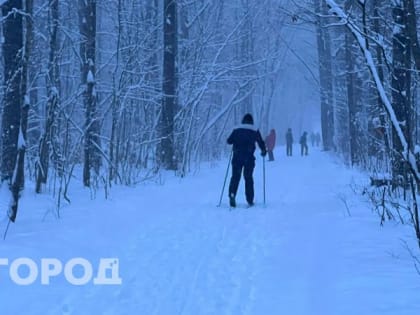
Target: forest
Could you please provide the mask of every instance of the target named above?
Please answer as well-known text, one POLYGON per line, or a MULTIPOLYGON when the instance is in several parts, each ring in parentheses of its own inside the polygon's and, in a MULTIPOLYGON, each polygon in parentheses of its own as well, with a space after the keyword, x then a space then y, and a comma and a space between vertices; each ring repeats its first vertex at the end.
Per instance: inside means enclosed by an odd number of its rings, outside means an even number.
POLYGON ((318 58, 315 66, 306 60, 304 51, 292 51, 315 78, 320 97, 316 101, 324 150, 336 155, 347 165, 365 170, 371 177, 371 187, 365 187, 362 193, 369 196, 382 221, 393 219, 412 225, 420 245, 420 227, 417 200, 420 185, 419 156, 418 76, 420 68, 420 57, 418 16, 420 0, 240 0, 236 1, 216 0, 7 0, 1 2, 2 13, 1 114, 1 188, 9 191, 10 207, 6 210, 10 221, 14 222, 18 212, 19 199, 24 188, 53 195, 56 201, 56 211, 59 218, 62 204, 72 202, 71 185, 74 181, 86 187, 93 198, 100 191, 108 195, 114 185, 134 185, 146 180, 159 180, 159 173, 169 171, 180 177, 186 176, 202 162, 222 159, 229 152, 225 142, 226 133, 248 112, 253 114, 262 132, 266 133, 282 114, 276 111, 276 95, 290 48, 283 36, 293 27, 309 29, 314 41, 313 50, 318 58))

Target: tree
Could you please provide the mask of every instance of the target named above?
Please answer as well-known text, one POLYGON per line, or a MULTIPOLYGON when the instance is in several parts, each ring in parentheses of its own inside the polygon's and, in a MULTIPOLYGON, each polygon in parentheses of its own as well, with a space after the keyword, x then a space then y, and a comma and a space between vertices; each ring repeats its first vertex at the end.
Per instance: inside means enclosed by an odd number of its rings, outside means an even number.
MULTIPOLYGON (((44 132, 41 137, 39 148, 39 161, 36 166, 36 192, 41 193, 41 185, 47 183, 50 154, 50 146, 54 143, 54 139, 56 136, 56 128, 58 116, 58 110, 60 83, 60 79, 58 53, 59 46, 58 39, 59 13, 59 0, 49 0, 49 9, 50 13, 49 28, 50 31, 48 73, 47 79, 48 85, 47 89, 48 97, 46 109, 47 115, 45 123, 44 132)), ((57 147, 53 150, 57 152, 58 148, 57 147)), ((55 154, 56 157, 59 154, 55 154)))
POLYGON ((315 8, 315 12, 317 16, 317 21, 316 25, 317 31, 317 40, 319 64, 320 90, 321 102, 321 117, 322 137, 324 150, 330 150, 334 148, 334 118, 333 97, 332 74, 332 67, 331 44, 330 35, 327 28, 327 20, 321 16, 326 16, 327 10, 326 3, 322 0, 314 0, 315 8))
POLYGON ((99 123, 97 119, 96 106, 95 74, 96 40, 96 0, 79 0, 79 23, 81 39, 80 44, 81 72, 81 80, 83 88, 83 100, 85 112, 84 158, 83 175, 84 186, 91 187, 91 174, 92 168, 98 175, 100 166, 99 123))
POLYGON ((162 107, 160 121, 160 134, 161 138, 160 142, 159 153, 161 166, 168 170, 177 170, 177 163, 175 159, 174 134, 174 117, 176 113, 178 105, 177 100, 178 73, 177 68, 178 35, 177 20, 177 0, 164 0, 163 12, 163 51, 162 100, 162 107))
MULTIPOLYGON (((362 111, 360 104, 361 87, 359 83, 357 61, 357 52, 360 50, 355 50, 354 36, 345 28, 345 40, 346 62, 347 95, 347 96, 349 127, 350 160, 352 165, 359 164, 363 154, 363 150, 360 150, 360 143, 361 139, 359 122, 362 111)), ((347 0, 345 5, 348 10, 355 4, 353 0, 347 0)))
POLYGON ((14 222, 17 214, 19 197, 20 192, 23 187, 24 176, 24 152, 25 144, 24 133, 26 130, 25 121, 27 112, 26 107, 27 103, 24 97, 26 85, 25 81, 24 64, 23 20, 22 16, 23 8, 22 0, 11 0, 6 2, 2 5, 4 42, 3 46, 5 90, 4 94, 2 124, 2 147, 1 180, 9 185, 12 199, 8 213, 10 220, 14 222))
POLYGON ((405 25, 406 29, 405 30, 410 42, 411 51, 415 64, 417 70, 420 71, 420 46, 418 38, 417 23, 417 15, 415 5, 415 0, 403 0, 403 5, 405 12, 405 25))
MULTIPOLYGON (((411 122, 412 113, 411 104, 411 45, 408 30, 405 26, 407 22, 407 17, 408 13, 405 9, 402 1, 395 1, 392 10, 392 14, 394 21, 394 28, 392 44, 393 59, 392 70, 392 104, 396 117, 399 122, 406 141, 410 150, 413 148, 411 122)), ((400 138, 394 127, 393 132, 393 147, 395 151, 393 166, 394 176, 406 174, 404 159, 405 152, 400 138)))
MULTIPOLYGON (((240 19, 243 19, 243 27, 241 33, 238 50, 238 57, 245 68, 241 72, 243 77, 249 79, 252 73, 256 71, 251 66, 253 59, 253 40, 254 28, 252 24, 252 11, 256 9, 251 6, 250 0, 241 0, 241 14, 240 19)), ((242 117, 243 113, 254 113, 253 95, 250 93, 244 92, 248 94, 243 101, 242 110, 240 116, 242 117)), ((253 85, 249 89, 254 89, 253 85)))

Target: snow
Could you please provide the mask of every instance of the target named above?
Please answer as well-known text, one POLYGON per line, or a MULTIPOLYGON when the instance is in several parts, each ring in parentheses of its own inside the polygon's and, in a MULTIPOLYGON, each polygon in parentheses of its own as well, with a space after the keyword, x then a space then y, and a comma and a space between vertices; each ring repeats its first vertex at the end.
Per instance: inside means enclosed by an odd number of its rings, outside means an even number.
POLYGON ((87 83, 91 83, 89 84, 95 83, 95 80, 94 75, 91 70, 89 70, 87 76, 87 83))
POLYGON ((378 128, 382 126, 382 125, 381 121, 379 117, 374 117, 372 120, 372 121, 374 128, 378 128))
MULTIPOLYGON (((255 315, 294 314, 350 315, 359 314, 419 314, 420 308, 420 280, 411 257, 400 240, 405 240, 413 250, 417 251, 411 228, 390 223, 380 227, 379 220, 363 197, 355 195, 349 184, 368 182, 368 177, 346 167, 326 154, 313 149, 308 157, 284 157, 284 147, 275 149, 276 161, 266 163, 266 184, 267 207, 262 206, 262 159, 258 156, 255 173, 256 207, 246 210, 242 182, 237 201, 241 207, 230 211, 227 205, 226 191, 222 207, 216 207, 226 168, 226 162, 203 166, 198 174, 181 179, 172 177, 171 173, 164 174, 165 185, 149 183, 133 188, 114 187, 107 201, 98 190, 96 200, 89 199, 90 193, 75 181, 70 190, 72 203, 61 210, 61 219, 56 219, 54 202, 49 195, 35 195, 29 184, 22 199, 16 224, 11 225, 7 240, 3 242, 0 258, 28 257, 37 262, 43 258, 57 258, 64 262, 78 256, 90 260, 96 269, 100 257, 118 257, 122 286, 70 285, 62 275, 52 278, 49 286, 41 286, 39 278, 33 285, 19 286, 10 281, 6 266, 0 266, 2 314, 78 314, 185 314, 250 314, 255 315), (345 203, 349 208, 351 217, 347 213, 345 203)), ((2 232, 6 224, 5 219, 1 224, 2 232)))
POLYGON ((26 147, 26 142, 23 135, 21 128, 19 128, 18 141, 18 146, 19 150, 21 148, 26 147))
POLYGON ((54 86, 51 88, 51 92, 53 96, 57 97, 59 96, 59 92, 56 86, 54 86))

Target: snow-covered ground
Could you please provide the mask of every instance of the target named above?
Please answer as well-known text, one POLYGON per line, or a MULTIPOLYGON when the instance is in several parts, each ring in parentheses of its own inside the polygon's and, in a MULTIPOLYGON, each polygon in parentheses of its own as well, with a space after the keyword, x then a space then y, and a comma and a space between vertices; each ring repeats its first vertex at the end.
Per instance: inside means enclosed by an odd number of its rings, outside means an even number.
MULTIPOLYGON (((365 180, 357 172, 349 170, 324 153, 318 151, 310 152, 310 156, 286 158, 282 148, 277 148, 277 161, 266 164, 267 178, 267 207, 262 206, 262 160, 258 157, 255 175, 257 207, 248 209, 241 207, 229 212, 225 198, 223 207, 216 207, 226 167, 225 163, 203 167, 199 173, 183 179, 168 177, 164 185, 148 184, 134 188, 118 187, 112 190, 110 199, 105 200, 100 193, 95 200, 90 200, 88 192, 72 193, 72 204, 62 209, 62 218, 58 221, 52 214, 53 203, 47 195, 36 196, 28 189, 22 201, 16 224, 11 226, 7 240, 1 243, 0 258, 8 258, 10 262, 19 257, 28 257, 37 262, 43 258, 58 258, 64 262, 76 257, 88 259, 94 264, 102 257, 119 257, 119 270, 123 285, 107 286, 75 286, 68 283, 62 275, 52 278, 49 286, 41 285, 39 279, 30 286, 18 286, 10 280, 8 268, 0 265, 0 313, 10 315, 19 314, 65 314, 80 315, 113 314, 212 315, 331 314, 367 315, 382 314, 420 314, 420 277, 416 272, 411 257, 402 244, 403 239, 416 249, 410 228, 389 223, 380 228, 378 218, 361 197, 355 196, 349 184, 365 180), (352 215, 347 214, 345 201, 352 215)), ((245 205, 242 184, 238 199, 239 204, 245 205)), ((4 220, 0 227, 4 231, 4 220)))

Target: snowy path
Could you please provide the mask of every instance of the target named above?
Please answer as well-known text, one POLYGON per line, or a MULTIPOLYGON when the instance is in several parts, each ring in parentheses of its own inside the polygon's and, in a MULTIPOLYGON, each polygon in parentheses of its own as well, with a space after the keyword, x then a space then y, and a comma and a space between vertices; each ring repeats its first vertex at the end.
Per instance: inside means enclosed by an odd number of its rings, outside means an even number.
MULTIPOLYGON (((12 227, 8 241, 2 244, 2 257, 30 257, 35 260, 44 257, 58 257, 65 260, 74 257, 85 257, 94 261, 102 257, 119 257, 123 286, 71 286, 58 276, 49 286, 33 285, 23 288, 10 282, 4 269, 0 269, 0 290, 1 314, 105 314, 208 315, 335 314, 420 314, 420 278, 415 272, 411 259, 402 247, 400 238, 410 239, 412 231, 400 226, 379 227, 378 220, 361 200, 354 196, 349 185, 355 173, 346 169, 323 153, 315 152, 305 159, 299 156, 285 158, 281 147, 277 152, 278 158, 274 163, 267 163, 267 207, 258 206, 250 209, 240 208, 231 211, 226 207, 216 207, 226 165, 201 170, 198 175, 183 180, 171 179, 163 186, 150 185, 133 189, 119 188, 112 192, 112 199, 105 202, 99 199, 89 202, 81 198, 63 211, 65 217, 58 222, 50 218, 44 223, 30 222, 41 218, 48 204, 47 199, 26 195, 24 204, 32 210, 26 210, 19 223, 12 227), (347 200, 352 216, 348 217, 342 198, 347 200)), ((257 203, 261 204, 261 160, 259 159, 255 174, 257 203)), ((242 183, 237 202, 244 204, 242 183)))

